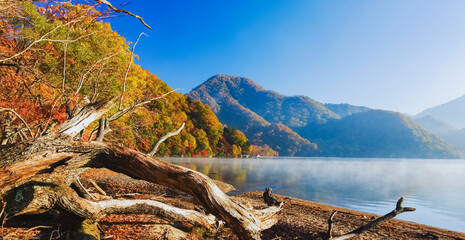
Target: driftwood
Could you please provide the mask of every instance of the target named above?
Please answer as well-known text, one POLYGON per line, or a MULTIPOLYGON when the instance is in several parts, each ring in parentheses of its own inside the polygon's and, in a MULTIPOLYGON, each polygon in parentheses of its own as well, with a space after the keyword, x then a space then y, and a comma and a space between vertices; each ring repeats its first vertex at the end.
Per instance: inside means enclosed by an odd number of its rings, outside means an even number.
POLYGON ((351 238, 359 235, 365 232, 382 223, 390 220, 391 219, 404 212, 409 212, 417 210, 415 208, 407 207, 402 207, 402 204, 404 199, 402 196, 397 202, 396 207, 395 209, 387 214, 372 221, 350 232, 337 237, 332 237, 333 219, 337 212, 337 211, 333 212, 328 220, 328 226, 327 239, 330 240, 342 240, 351 238))
POLYGON ((272 189, 268 187, 267 187, 264 192, 263 195, 264 202, 269 206, 278 206, 282 204, 282 202, 279 202, 272 194, 272 189))
POLYGON ((233 201, 217 187, 211 179, 201 173, 165 162, 136 151, 109 143, 101 142, 85 142, 74 138, 90 123, 97 120, 113 106, 113 102, 107 102, 103 101, 87 105, 71 119, 59 126, 56 131, 44 136, 31 140, 10 145, 0 146, 0 194, 6 203, 5 212, 10 216, 25 214, 37 214, 58 207, 85 219, 84 224, 95 222, 107 214, 114 213, 133 213, 148 212, 165 216, 169 218, 187 221, 206 227, 214 226, 216 220, 222 220, 228 224, 241 239, 260 239, 260 231, 270 227, 277 222, 277 217, 283 205, 261 210, 247 209, 233 201), (195 211, 175 208, 171 206, 150 200, 107 200, 95 202, 79 195, 73 187, 81 173, 89 168, 106 168, 129 176, 136 179, 140 179, 170 187, 192 195, 209 213, 213 214, 216 218, 195 211))

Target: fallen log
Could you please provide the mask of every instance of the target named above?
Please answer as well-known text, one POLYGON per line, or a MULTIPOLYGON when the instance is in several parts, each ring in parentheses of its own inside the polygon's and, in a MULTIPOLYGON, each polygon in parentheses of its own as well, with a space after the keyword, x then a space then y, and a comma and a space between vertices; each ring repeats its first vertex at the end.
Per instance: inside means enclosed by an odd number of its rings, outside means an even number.
POLYGON ((377 226, 382 223, 390 220, 400 214, 406 212, 411 212, 416 210, 415 208, 407 207, 402 207, 402 204, 405 198, 401 197, 396 204, 396 208, 392 211, 387 214, 372 221, 371 221, 364 225, 350 232, 337 237, 332 237, 333 219, 337 212, 337 211, 333 212, 328 220, 328 225, 327 240, 342 240, 351 238, 359 235, 377 226))
MULTIPOLYGON (((76 180, 81 172, 90 167, 105 168, 124 174, 136 179, 140 179, 159 184, 190 194, 210 213, 219 219, 224 221, 233 229, 240 239, 260 239, 260 231, 270 227, 275 223, 282 206, 274 207, 268 210, 256 211, 247 209, 233 201, 217 187, 211 179, 198 172, 162 161, 137 151, 106 142, 86 142, 74 139, 87 125, 98 119, 114 105, 110 102, 99 102, 85 106, 76 116, 59 126, 55 132, 30 141, 0 147, 0 192, 3 200, 7 203, 5 211, 11 216, 22 214, 33 214, 49 210, 56 207, 64 208, 78 216, 96 221, 106 214, 117 212, 126 213, 130 212, 137 213, 141 209, 151 208, 158 209, 165 209, 163 214, 180 217, 178 209, 166 207, 154 202, 135 200, 126 200, 122 202, 115 200, 109 200, 98 202, 92 202, 80 196, 71 186, 76 180)), ((184 210, 184 218, 193 219, 205 226, 212 223, 210 217, 184 210)), ((160 214, 158 210, 152 211, 160 214)))

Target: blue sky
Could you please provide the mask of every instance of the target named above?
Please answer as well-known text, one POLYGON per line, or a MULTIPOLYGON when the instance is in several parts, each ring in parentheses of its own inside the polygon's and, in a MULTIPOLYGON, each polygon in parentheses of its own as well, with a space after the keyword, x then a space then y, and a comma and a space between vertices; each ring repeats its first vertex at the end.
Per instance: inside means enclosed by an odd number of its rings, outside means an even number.
POLYGON ((150 36, 143 37, 137 45, 136 52, 140 58, 138 64, 156 74, 173 88, 180 88, 187 92, 217 73, 236 75, 250 78, 266 88, 287 95, 305 95, 324 103, 346 103, 415 114, 429 107, 441 104, 465 94, 465 1, 399 0, 373 1, 248 0, 179 0, 128 1, 112 0, 114 5, 131 11, 143 17, 153 30, 147 29, 135 19, 130 17, 119 17, 111 20, 113 28, 133 43, 141 31, 150 36))

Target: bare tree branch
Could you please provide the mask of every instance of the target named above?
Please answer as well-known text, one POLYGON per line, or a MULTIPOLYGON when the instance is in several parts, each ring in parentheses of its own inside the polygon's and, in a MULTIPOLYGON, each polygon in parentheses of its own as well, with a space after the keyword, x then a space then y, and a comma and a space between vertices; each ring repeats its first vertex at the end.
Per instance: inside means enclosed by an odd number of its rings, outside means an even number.
POLYGON ((90 198, 94 200, 99 200, 96 198, 89 192, 88 191, 83 185, 80 180, 78 176, 76 179, 76 183, 77 182, 79 187, 89 196, 90 196, 90 198))
POLYGON ((131 106, 117 112, 108 118, 108 121, 113 121, 119 118, 120 117, 133 109, 149 103, 156 100, 163 98, 172 93, 180 89, 175 89, 160 96, 141 102, 134 104, 131 106))
POLYGON ((31 134, 31 138, 35 137, 34 136, 33 133, 30 128, 26 121, 17 113, 12 109, 10 108, 4 108, 0 107, 0 112, 3 111, 8 111, 14 114, 23 122, 30 133, 31 134))
POLYGON ((328 220, 330 226, 329 227, 328 232, 329 240, 341 240, 348 239, 361 234, 374 227, 395 217, 400 214, 404 212, 411 212, 416 210, 415 208, 407 207, 402 207, 402 205, 404 198, 402 197, 397 201, 396 208, 397 209, 395 209, 389 213, 370 222, 350 232, 340 236, 332 238, 330 235, 332 230, 332 219, 334 216, 336 212, 335 212, 330 216, 331 221, 328 220))
POLYGON ((118 110, 121 110, 123 100, 125 92, 127 79, 129 71, 133 61, 134 51, 137 44, 139 40, 142 35, 149 36, 144 33, 140 33, 137 39, 132 48, 132 49, 129 62, 125 75, 123 83, 123 87, 120 99, 119 104, 118 110))
POLYGON ((130 12, 126 10, 115 8, 109 1, 105 0, 101 0, 101 2, 105 4, 113 10, 113 11, 121 13, 125 13, 138 19, 148 28, 151 29, 151 27, 147 24, 145 22, 142 17, 141 17, 130 12))
MULTIPOLYGON (((23 54, 31 48, 31 47, 40 42, 46 41, 61 42, 71 42, 76 41, 83 37, 90 35, 91 34, 89 34, 81 36, 76 39, 72 40, 62 40, 50 39, 46 39, 46 37, 56 30, 61 27, 66 26, 79 21, 82 19, 80 18, 69 22, 68 23, 59 25, 54 28, 50 31, 45 34, 37 40, 34 41, 30 44, 24 49, 20 52, 17 53, 10 57, 3 59, 0 60, 0 63, 10 60, 19 56, 23 54)), ((93 34, 95 33, 90 33, 93 34)))
MULTIPOLYGON (((65 87, 66 73, 66 60, 67 52, 68 42, 64 42, 64 46, 63 59, 63 71, 62 88, 62 92, 64 95, 65 91, 65 87)), ((65 40, 68 40, 70 32, 68 28, 67 39, 65 40)))
POLYGON ((157 141, 156 145, 153 148, 148 154, 150 156, 154 156, 158 149, 160 144, 170 137, 174 136, 180 133, 183 128, 184 128, 185 124, 186 123, 182 123, 181 127, 176 130, 177 131, 169 132, 157 141))
POLYGON ((96 141, 102 141, 104 140, 104 136, 108 131, 109 133, 108 127, 110 122, 117 120, 119 118, 130 111, 136 108, 144 105, 156 100, 163 98, 177 90, 178 89, 176 89, 162 95, 162 96, 157 97, 141 102, 132 105, 122 110, 120 110, 108 117, 105 115, 102 116, 99 123, 98 127, 97 127, 93 130, 89 139, 89 141, 91 141, 94 134, 97 130, 97 136, 95 140, 96 141))
POLYGON ((338 212, 337 210, 333 212, 328 220, 328 226, 327 239, 332 239, 332 235, 333 223, 334 223, 333 219, 337 212, 338 212))
POLYGON ((54 103, 51 109, 49 114, 49 118, 48 118, 43 130, 40 134, 41 135, 43 135, 46 131, 51 119, 53 115, 53 111, 57 103, 61 98, 64 95, 60 95, 54 102, 54 103))
POLYGON ((90 68, 85 71, 81 76, 78 87, 75 92, 74 96, 76 96, 79 92, 83 85, 83 83, 87 75, 93 70, 96 65, 103 61, 105 61, 113 57, 122 52, 122 50, 106 57, 100 59, 93 64, 90 68))

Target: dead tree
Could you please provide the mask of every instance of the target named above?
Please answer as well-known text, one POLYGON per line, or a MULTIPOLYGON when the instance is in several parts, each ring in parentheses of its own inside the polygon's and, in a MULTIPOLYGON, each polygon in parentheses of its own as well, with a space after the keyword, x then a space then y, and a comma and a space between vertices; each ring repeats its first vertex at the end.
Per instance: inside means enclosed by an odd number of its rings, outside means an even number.
POLYGON ((192 170, 165 162, 131 149, 104 142, 88 142, 76 140, 75 136, 92 122, 97 120, 113 106, 113 102, 100 101, 86 106, 71 119, 63 123, 52 133, 35 139, 8 145, 0 146, 0 195, 6 204, 5 213, 9 216, 40 213, 59 207, 85 219, 82 224, 94 223, 107 214, 112 213, 120 213, 161 212, 171 218, 188 220, 202 226, 214 226, 214 218, 195 211, 176 208, 150 200, 108 200, 96 202, 83 198, 71 187, 82 172, 89 168, 106 168, 132 177, 163 185, 192 195, 205 209, 219 220, 223 220, 233 229, 240 239, 260 239, 260 231, 273 226, 277 221, 277 216, 283 206, 276 206, 263 210, 250 210, 234 202, 217 187, 211 179, 202 174, 192 170))
POLYGON ((337 211, 333 212, 328 220, 328 225, 327 240, 342 240, 351 238, 359 235, 377 226, 382 223, 390 220, 400 214, 404 212, 409 212, 417 210, 415 208, 407 207, 402 207, 402 204, 404 199, 402 196, 397 202, 396 207, 395 209, 387 214, 372 221, 350 232, 337 237, 332 237, 333 219, 337 212, 337 211))
POLYGON ((272 195, 272 189, 269 187, 267 187, 264 192, 263 194, 263 198, 265 202, 268 206, 278 206, 283 203, 279 201, 272 195))

